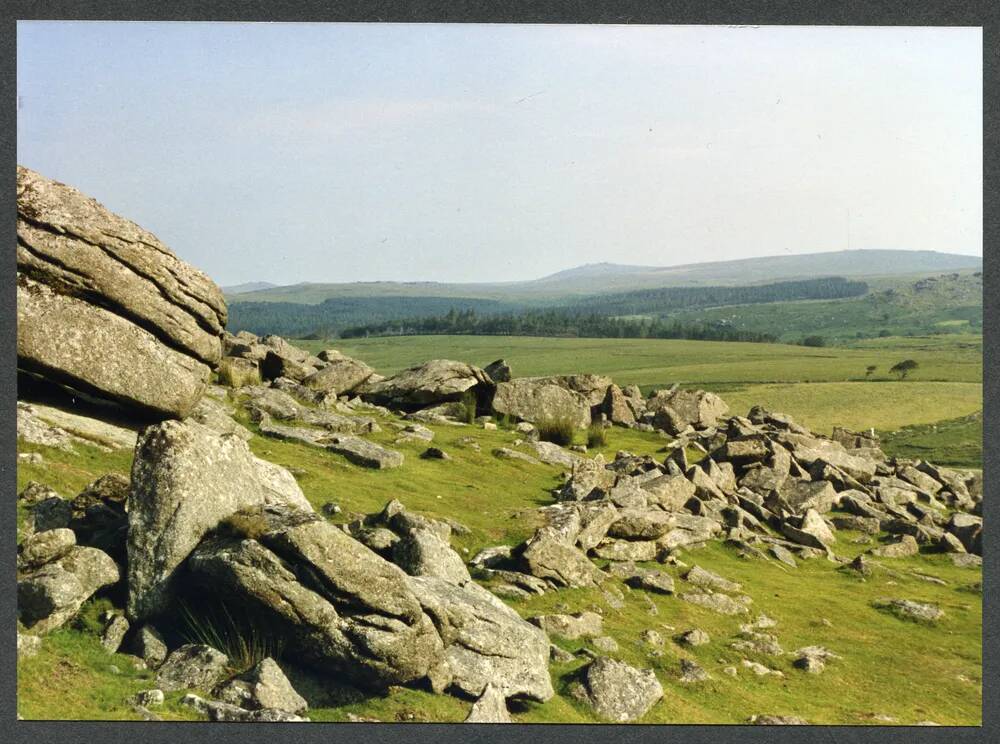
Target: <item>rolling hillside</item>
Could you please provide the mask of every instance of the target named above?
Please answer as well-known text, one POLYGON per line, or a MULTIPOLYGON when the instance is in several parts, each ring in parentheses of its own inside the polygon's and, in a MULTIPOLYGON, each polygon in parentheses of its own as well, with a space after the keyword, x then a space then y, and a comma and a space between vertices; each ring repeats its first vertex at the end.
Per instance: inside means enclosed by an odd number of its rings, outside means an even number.
POLYGON ((551 304, 575 296, 675 286, 741 285, 825 276, 862 277, 868 278, 907 275, 919 276, 958 271, 981 270, 981 257, 926 251, 880 250, 857 250, 796 255, 761 257, 733 261, 709 262, 663 267, 632 266, 608 263, 585 265, 530 281, 498 283, 380 282, 332 283, 306 283, 238 293, 239 302, 282 302, 317 304, 332 298, 359 297, 456 297, 490 299, 514 303, 551 304))

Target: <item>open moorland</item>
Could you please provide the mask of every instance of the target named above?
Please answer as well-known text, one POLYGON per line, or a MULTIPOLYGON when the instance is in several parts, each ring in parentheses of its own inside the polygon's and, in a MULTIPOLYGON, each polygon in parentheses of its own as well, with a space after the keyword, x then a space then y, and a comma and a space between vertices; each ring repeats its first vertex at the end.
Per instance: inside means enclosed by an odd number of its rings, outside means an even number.
POLYGON ((18 168, 17 710, 24 719, 306 721, 981 725, 982 721, 982 344, 975 333, 857 339, 837 347, 683 340, 444 336, 294 341, 231 327, 223 291, 150 234, 70 187, 18 168))

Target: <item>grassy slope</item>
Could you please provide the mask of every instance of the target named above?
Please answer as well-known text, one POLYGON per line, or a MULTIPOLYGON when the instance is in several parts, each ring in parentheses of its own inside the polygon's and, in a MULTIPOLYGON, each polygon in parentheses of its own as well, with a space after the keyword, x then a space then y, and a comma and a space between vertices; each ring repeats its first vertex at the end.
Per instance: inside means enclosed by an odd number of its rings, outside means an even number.
MULTIPOLYGON (((656 671, 667 693, 644 721, 740 723, 753 713, 799 714, 814 722, 869 723, 871 714, 890 715, 907 724, 929 718, 941 723, 976 724, 981 721, 981 596, 962 587, 981 579, 980 572, 954 568, 942 555, 891 563, 895 569, 920 569, 950 582, 941 587, 904 575, 862 582, 836 571, 833 564, 817 559, 793 571, 774 563, 743 562, 722 546, 714 545, 691 554, 690 560, 743 583, 756 608, 779 621, 776 631, 786 651, 817 642, 845 656, 818 678, 790 668, 791 658, 759 660, 786 673, 785 679, 757 678, 741 670, 739 678, 728 678, 720 669, 742 658, 728 646, 740 623, 669 597, 650 596, 659 613, 651 617, 640 593, 612 580, 625 595, 625 608, 614 610, 597 590, 567 590, 512 604, 525 617, 542 612, 598 608, 606 616, 606 631, 618 640, 620 651, 612 655, 656 671), (949 613, 936 630, 908 623, 871 609, 871 600, 884 594, 937 602, 949 613), (676 679, 680 656, 694 657, 714 676, 710 683, 685 688, 676 679), (675 633, 697 625, 711 634, 712 644, 687 651, 668 640, 675 633), (651 626, 668 639, 663 655, 655 658, 639 641, 639 633, 651 626), (835 626, 825 628, 820 618, 829 618, 835 626)), ((498 460, 488 453, 495 446, 511 446, 516 433, 437 425, 435 443, 453 455, 452 462, 419 460, 420 445, 401 445, 407 457, 402 470, 378 472, 358 468, 325 451, 255 437, 251 444, 256 453, 295 469, 305 494, 316 507, 333 500, 345 510, 337 519, 349 520, 351 512, 373 511, 393 497, 426 515, 456 519, 471 529, 470 535, 457 535, 452 544, 467 555, 487 545, 520 540, 531 531, 533 510, 552 499, 547 490, 558 482, 559 468, 498 460), (482 453, 456 445, 456 438, 473 434, 482 445, 482 453)), ((26 718, 135 718, 122 702, 128 694, 152 686, 149 673, 132 670, 124 657, 108 657, 97 644, 91 620, 106 600, 98 600, 86 614, 82 629, 64 629, 48 637, 42 654, 18 665, 18 711, 26 718)), ((462 720, 469 702, 410 689, 394 689, 388 696, 337 698, 326 685, 300 673, 293 679, 313 704, 313 720, 344 720, 349 713, 389 720, 462 720)), ((46 480, 68 495, 100 473, 127 468, 127 458, 84 449, 76 457, 33 446, 51 464, 19 467, 19 486, 30 478, 46 480)), ((527 705, 514 715, 520 721, 594 721, 589 712, 562 694, 547 703, 527 705)), ((620 448, 653 454, 663 445, 661 437, 615 429, 603 451, 609 454, 620 448)), ((552 667, 556 689, 564 691, 579 661, 552 667)), ((854 536, 843 532, 836 552, 849 556, 863 549, 849 542, 854 536)), ((168 718, 190 717, 171 695, 162 714, 168 718)), ((389 426, 375 439, 387 442, 393 437, 389 426)), ((559 642, 570 650, 583 644, 559 642)))

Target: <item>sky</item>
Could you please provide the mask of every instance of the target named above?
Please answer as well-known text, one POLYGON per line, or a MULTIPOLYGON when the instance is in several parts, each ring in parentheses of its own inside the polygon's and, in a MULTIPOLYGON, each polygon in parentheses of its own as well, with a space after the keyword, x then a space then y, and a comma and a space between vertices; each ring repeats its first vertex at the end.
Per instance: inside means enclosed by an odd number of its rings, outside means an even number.
POLYGON ((660 265, 845 249, 914 249, 982 255, 982 36, 979 28, 780 27, 69 22, 18 22, 18 162, 83 191, 151 232, 217 282, 504 281, 530 279, 589 262, 660 265))

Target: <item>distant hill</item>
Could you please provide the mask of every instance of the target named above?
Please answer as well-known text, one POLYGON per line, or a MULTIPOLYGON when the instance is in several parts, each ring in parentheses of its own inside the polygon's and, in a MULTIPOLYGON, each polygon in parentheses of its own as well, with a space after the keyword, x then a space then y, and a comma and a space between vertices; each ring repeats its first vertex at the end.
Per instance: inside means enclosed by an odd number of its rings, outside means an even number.
POLYGON ((950 333, 981 333, 983 313, 983 273, 953 273, 898 282, 886 289, 875 289, 864 296, 834 300, 801 301, 695 309, 669 313, 666 317, 684 323, 698 322, 750 333, 772 333, 784 341, 796 341, 810 335, 819 335, 832 342, 885 335, 899 336, 950 333))
POLYGON ((225 295, 234 295, 270 289, 277 287, 278 285, 268 282, 258 281, 260 282, 249 282, 237 285, 227 286, 221 288, 225 295))
POLYGON ((979 270, 983 266, 981 257, 928 251, 880 250, 847 251, 762 257, 727 261, 695 263, 664 267, 636 266, 608 263, 590 264, 565 270, 531 281, 498 283, 366 282, 331 284, 307 283, 254 290, 231 288, 223 290, 230 296, 239 296, 239 301, 315 304, 334 298, 410 297, 475 298, 541 306, 587 295, 680 286, 744 285, 830 276, 874 278, 907 275, 913 278, 946 272, 979 270))

